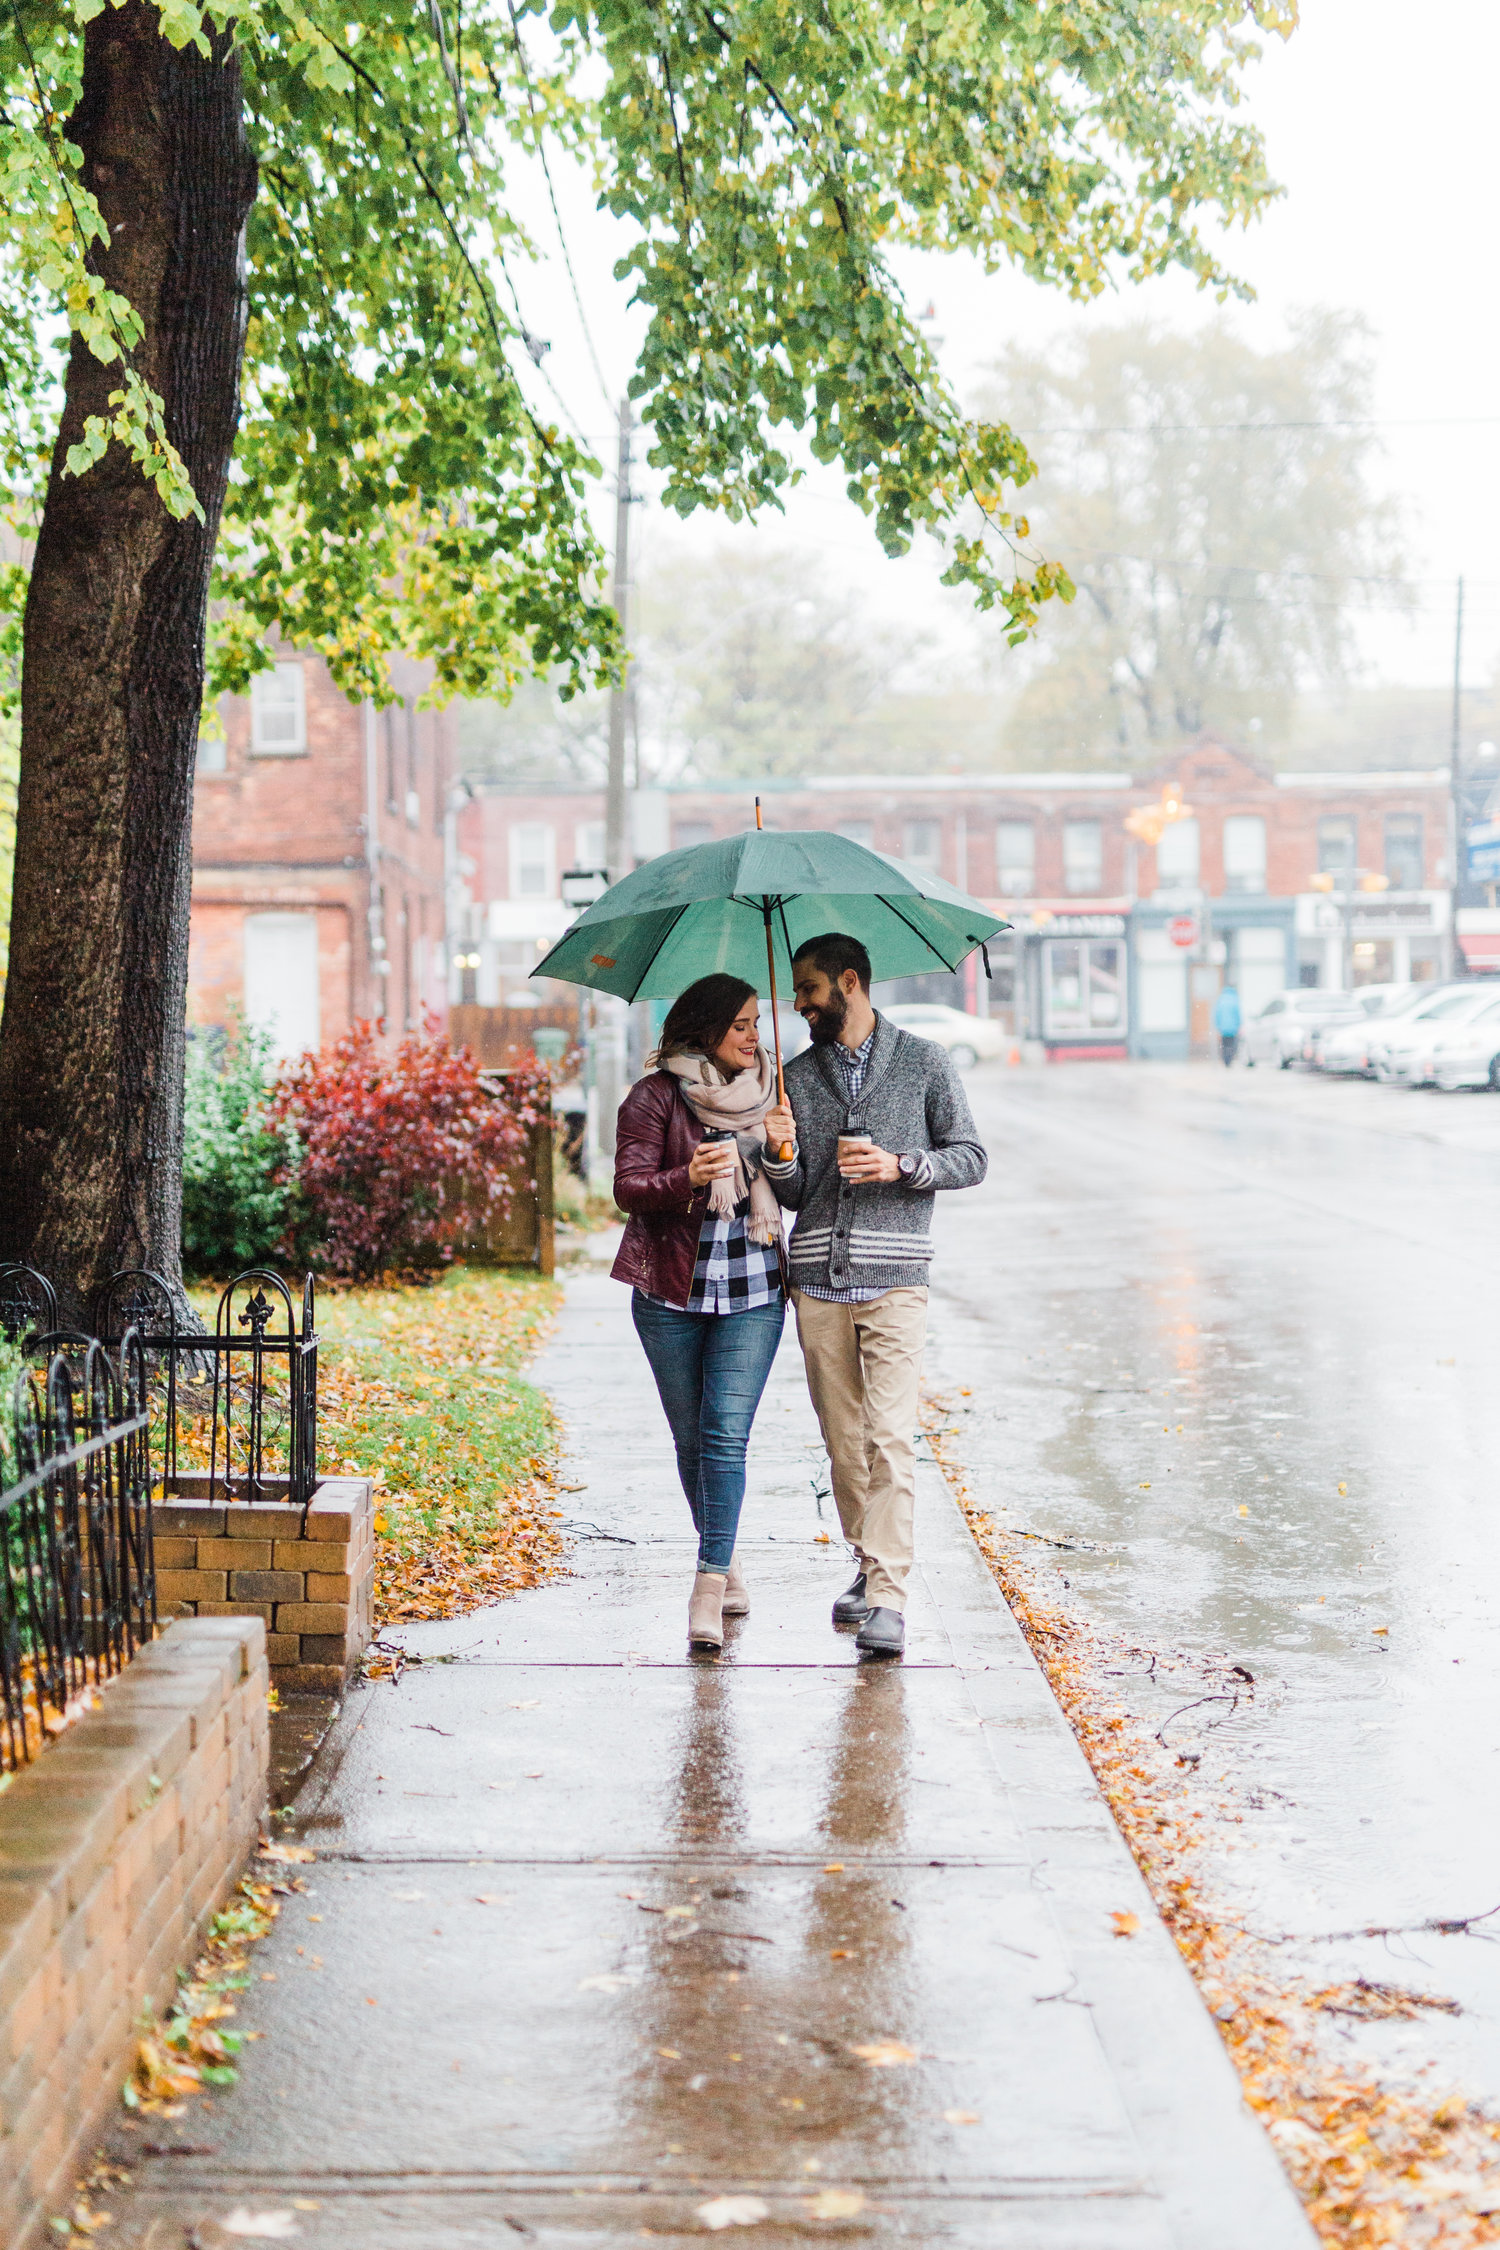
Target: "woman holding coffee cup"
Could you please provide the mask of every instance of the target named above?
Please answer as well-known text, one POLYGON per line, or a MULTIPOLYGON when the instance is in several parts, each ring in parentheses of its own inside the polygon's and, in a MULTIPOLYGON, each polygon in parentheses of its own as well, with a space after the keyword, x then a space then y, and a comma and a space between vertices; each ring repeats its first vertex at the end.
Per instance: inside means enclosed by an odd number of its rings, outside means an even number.
POLYGON ((691 1645, 715 1651, 723 1644, 723 1617, 748 1613, 749 1597, 735 1554, 750 1429, 782 1336, 786 1293, 780 1208, 762 1169, 768 1139, 776 1147, 795 1138, 791 1110, 777 1107, 774 1069, 760 1042, 755 987, 717 973, 696 981, 672 1005, 646 1076, 634 1086, 619 1110, 614 1193, 629 1220, 612 1275, 633 1286, 632 1314, 673 1435, 678 1471, 700 1543, 688 1617, 691 1645))

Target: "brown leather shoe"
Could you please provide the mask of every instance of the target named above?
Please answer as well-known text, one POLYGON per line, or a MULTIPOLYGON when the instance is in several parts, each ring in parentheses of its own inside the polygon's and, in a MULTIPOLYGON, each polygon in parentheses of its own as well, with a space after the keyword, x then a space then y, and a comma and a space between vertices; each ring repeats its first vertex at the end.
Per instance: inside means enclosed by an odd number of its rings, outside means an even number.
POLYGON ((732 1558, 727 1577, 721 1615, 727 1617, 748 1615, 750 1611, 750 1600, 746 1583, 741 1570, 736 1549, 732 1558))

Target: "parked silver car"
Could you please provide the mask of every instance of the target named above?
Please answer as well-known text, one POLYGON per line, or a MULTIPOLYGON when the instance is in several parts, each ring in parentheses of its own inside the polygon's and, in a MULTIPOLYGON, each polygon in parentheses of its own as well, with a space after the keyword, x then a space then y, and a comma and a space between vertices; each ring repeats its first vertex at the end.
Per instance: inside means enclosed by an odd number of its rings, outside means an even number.
POLYGON ((1373 1075, 1369 1045, 1377 1027, 1409 1015, 1448 987, 1428 983, 1373 985, 1358 988, 1355 995, 1364 1013, 1349 1023, 1331 1022, 1316 1029, 1316 1054, 1304 1056, 1329 1074, 1373 1075))
POLYGON ((1315 1023, 1346 1022, 1361 1019, 1362 1013, 1355 995, 1343 991, 1297 988, 1278 993, 1246 1024, 1244 1032, 1244 1058, 1248 1068, 1262 1062, 1286 1069, 1302 1058, 1304 1039, 1315 1023))
POLYGON ((1442 1031, 1462 1024, 1494 998, 1493 988, 1471 982, 1443 987, 1426 1003, 1387 1024, 1377 1023, 1370 1036, 1369 1056, 1374 1075, 1385 1084, 1423 1084, 1431 1081, 1433 1048, 1442 1031))

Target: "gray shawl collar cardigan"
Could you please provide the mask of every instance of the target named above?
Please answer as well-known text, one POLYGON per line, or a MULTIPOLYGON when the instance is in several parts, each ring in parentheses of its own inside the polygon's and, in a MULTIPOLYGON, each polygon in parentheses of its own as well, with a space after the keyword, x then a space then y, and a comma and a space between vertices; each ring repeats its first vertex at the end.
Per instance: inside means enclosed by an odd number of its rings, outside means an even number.
POLYGON ((978 1185, 988 1165, 961 1084, 943 1048, 899 1029, 879 1014, 860 1096, 850 1105, 843 1068, 829 1049, 812 1046, 785 1066, 786 1092, 797 1122, 797 1154, 789 1164, 766 1163, 766 1174, 783 1206, 798 1213, 787 1249, 793 1285, 879 1290, 926 1285, 931 1256, 930 1225, 935 1191, 978 1185), (896 1155, 930 1153, 930 1183, 917 1188, 903 1182, 854 1185, 841 1179, 836 1164, 837 1137, 844 1131, 868 1132, 877 1145, 896 1155))

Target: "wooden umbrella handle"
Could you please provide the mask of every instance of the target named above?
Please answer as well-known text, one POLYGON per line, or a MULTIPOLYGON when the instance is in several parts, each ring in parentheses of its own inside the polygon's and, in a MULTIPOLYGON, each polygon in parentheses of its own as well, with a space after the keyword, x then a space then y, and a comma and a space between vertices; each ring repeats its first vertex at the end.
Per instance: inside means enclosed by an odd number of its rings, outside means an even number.
MULTIPOLYGON (((773 1041, 776 1072, 778 1106, 785 1106, 784 1080, 780 1039, 773 937, 770 904, 766 901, 763 905, 772 1016, 773 1041)), ((794 1146, 783 1144, 774 1151, 777 1162, 788 1162, 795 1153, 794 1146)), ((759 818, 759 803, 757 799, 757 815, 759 818)))

